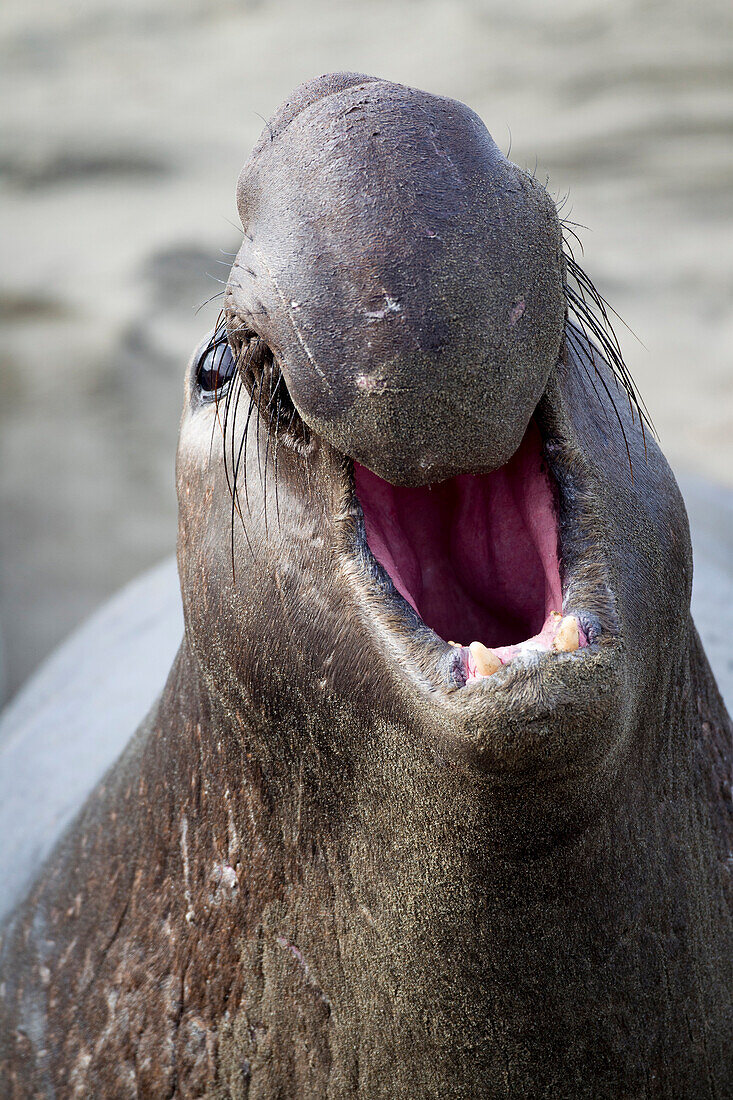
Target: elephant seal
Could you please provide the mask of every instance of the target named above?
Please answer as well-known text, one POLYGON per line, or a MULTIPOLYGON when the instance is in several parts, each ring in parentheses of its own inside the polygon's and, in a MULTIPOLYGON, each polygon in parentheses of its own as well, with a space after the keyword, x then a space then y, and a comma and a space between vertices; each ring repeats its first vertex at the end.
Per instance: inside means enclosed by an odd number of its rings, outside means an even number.
POLYGON ((479 119, 463 105, 359 74, 335 74, 303 85, 274 115, 239 178, 238 197, 245 235, 227 287, 222 324, 194 355, 187 377, 178 455, 179 567, 186 633, 160 700, 62 838, 2 935, 2 1095, 240 1097, 725 1097, 732 1079, 731 727, 690 616, 691 556, 686 513, 675 481, 644 421, 599 297, 563 245, 560 224, 544 188, 501 156, 479 119))

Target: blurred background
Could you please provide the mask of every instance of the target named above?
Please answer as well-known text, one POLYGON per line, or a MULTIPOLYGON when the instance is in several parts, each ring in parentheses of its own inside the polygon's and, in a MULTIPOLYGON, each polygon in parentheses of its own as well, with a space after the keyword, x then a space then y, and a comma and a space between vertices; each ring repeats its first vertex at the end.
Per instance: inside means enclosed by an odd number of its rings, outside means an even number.
POLYGON ((217 302, 199 307, 221 288, 226 254, 239 247, 234 192, 238 172, 271 110, 302 80, 336 68, 364 71, 462 99, 480 113, 498 144, 520 165, 535 171, 582 229, 586 270, 640 339, 619 327, 624 350, 674 470, 733 486, 733 5, 730 0, 426 0, 279 0, 5 0, 0 13, 0 323, 0 630, 4 671, 0 698, 8 699, 49 650, 112 591, 175 548, 176 520, 173 468, 183 375, 189 353, 217 316, 217 302))

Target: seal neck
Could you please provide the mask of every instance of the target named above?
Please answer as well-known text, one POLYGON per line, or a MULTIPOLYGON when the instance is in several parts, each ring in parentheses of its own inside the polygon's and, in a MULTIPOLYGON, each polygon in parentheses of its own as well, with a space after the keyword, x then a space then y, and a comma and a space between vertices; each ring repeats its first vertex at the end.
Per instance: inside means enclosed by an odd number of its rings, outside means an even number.
MULTIPOLYGON (((632 1017, 667 1020, 669 1003, 693 1003, 701 1023, 705 1012, 703 991, 715 987, 705 960, 716 952, 687 934, 706 883, 669 854, 682 848, 712 857, 706 821, 689 807, 706 804, 701 790, 690 799, 701 778, 675 731, 692 728, 690 669, 685 667, 656 745, 634 738, 641 754, 620 764, 612 795, 585 827, 522 851, 507 843, 507 817, 484 781, 428 754, 397 727, 366 731, 361 752, 346 744, 337 725, 301 727, 299 753, 286 755, 289 717, 284 713, 260 719, 207 696, 194 720, 188 700, 167 766, 194 773, 164 815, 179 822, 186 850, 177 869, 200 964, 221 955, 218 928, 235 927, 242 964, 236 962, 239 1028, 250 1036, 247 1056, 260 1063, 258 1023, 267 1018, 308 1037, 315 1052, 325 1033, 340 1073, 358 1072, 365 1094, 379 1094, 386 1050, 390 1051, 390 1091, 397 1095, 470 1095, 477 1081, 511 1081, 517 1093, 567 1077, 568 1050, 582 1050, 584 1072, 600 1080, 608 1058, 623 1065, 644 1051, 623 1047, 607 1016, 621 1003, 632 1017), (672 938, 675 949, 649 954, 648 943, 672 938), (671 776, 676 790, 686 789, 685 798, 669 797, 671 776)), ((673 1027, 662 1040, 671 1051, 676 1041, 673 1027)))

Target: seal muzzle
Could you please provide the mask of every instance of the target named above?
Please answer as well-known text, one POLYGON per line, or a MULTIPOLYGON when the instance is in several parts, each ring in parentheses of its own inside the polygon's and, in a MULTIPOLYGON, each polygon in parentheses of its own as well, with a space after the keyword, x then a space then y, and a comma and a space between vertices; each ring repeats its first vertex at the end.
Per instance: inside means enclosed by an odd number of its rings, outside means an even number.
POLYGON ((245 235, 225 298, 232 337, 242 326, 256 332, 272 349, 302 420, 336 447, 392 484, 422 485, 463 473, 484 473, 501 467, 518 448, 559 354, 565 313, 561 233, 555 207, 543 187, 505 158, 476 114, 459 102, 357 74, 339 74, 304 85, 274 116, 239 177, 238 204, 245 235))

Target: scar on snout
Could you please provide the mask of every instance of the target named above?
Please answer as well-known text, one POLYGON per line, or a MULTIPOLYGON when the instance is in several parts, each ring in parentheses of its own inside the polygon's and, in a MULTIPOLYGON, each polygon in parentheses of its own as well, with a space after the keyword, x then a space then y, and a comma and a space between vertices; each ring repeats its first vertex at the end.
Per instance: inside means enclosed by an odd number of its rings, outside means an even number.
POLYGON ((526 308, 526 303, 524 298, 522 297, 515 303, 511 311, 509 321, 510 326, 514 326, 522 316, 526 308))
POLYGON ((373 375, 359 374, 355 380, 356 385, 361 392, 382 394, 386 391, 387 384, 386 380, 379 375, 373 375))
POLYGON ((399 313, 403 310, 399 301, 385 294, 385 308, 374 311, 365 311, 365 316, 369 322, 384 320, 390 313, 399 313))

